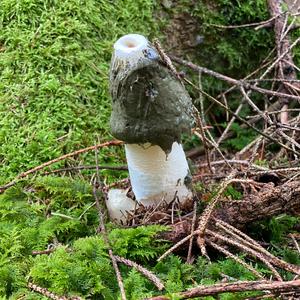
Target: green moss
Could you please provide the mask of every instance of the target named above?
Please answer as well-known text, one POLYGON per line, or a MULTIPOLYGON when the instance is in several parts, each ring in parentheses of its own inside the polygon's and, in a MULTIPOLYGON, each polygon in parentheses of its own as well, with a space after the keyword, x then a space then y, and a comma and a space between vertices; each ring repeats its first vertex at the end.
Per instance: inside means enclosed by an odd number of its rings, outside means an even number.
POLYGON ((113 1, 89 0, 83 2, 79 0, 64 1, 46 0, 2 0, 0 10, 0 64, 1 68, 0 83, 0 158, 1 162, 0 175, 0 182, 6 181, 22 171, 76 149, 95 143, 97 134, 101 140, 110 138, 108 130, 108 120, 110 112, 110 101, 108 97, 108 69, 113 43, 118 37, 129 32, 135 32, 147 35, 155 34, 156 25, 151 15, 156 4, 149 0, 143 1, 113 1))

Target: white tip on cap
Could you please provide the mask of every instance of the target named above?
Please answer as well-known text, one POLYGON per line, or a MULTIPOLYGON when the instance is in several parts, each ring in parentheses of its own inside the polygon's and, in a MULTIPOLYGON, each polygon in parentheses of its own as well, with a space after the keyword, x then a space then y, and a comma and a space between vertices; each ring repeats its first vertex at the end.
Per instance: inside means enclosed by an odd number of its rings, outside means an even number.
POLYGON ((124 53, 128 53, 132 52, 139 51, 147 47, 148 43, 148 41, 144 36, 137 34, 126 34, 128 35, 123 36, 115 42, 114 47, 115 51, 119 51, 124 53))

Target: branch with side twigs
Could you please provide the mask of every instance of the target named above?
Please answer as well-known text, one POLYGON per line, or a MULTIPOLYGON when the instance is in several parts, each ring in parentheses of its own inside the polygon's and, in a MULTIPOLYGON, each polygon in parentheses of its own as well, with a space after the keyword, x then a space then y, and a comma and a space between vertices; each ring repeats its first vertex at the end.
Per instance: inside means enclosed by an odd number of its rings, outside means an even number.
MULTIPOLYGON (((189 299, 199 297, 209 296, 216 295, 227 292, 235 293, 235 292, 258 291, 286 292, 295 291, 299 291, 300 284, 300 280, 296 280, 283 282, 273 281, 273 282, 262 280, 264 281, 251 281, 253 282, 246 281, 242 281, 230 283, 225 283, 217 284, 209 286, 200 286, 192 288, 186 291, 181 292, 174 295, 174 297, 178 297, 180 299, 189 299)), ((145 299, 146 300, 167 300, 171 298, 165 296, 158 296, 154 297, 145 299)))

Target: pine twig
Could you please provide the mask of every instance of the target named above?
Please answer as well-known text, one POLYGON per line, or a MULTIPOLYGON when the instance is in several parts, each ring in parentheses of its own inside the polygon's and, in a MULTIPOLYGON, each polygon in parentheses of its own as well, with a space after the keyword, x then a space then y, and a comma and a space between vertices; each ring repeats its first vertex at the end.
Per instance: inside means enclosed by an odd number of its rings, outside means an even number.
MULTIPOLYGON (((197 200, 195 200, 194 203, 193 212, 193 216, 191 226, 191 234, 193 234, 195 227, 197 216, 197 200)), ((187 259, 187 263, 192 263, 192 249, 194 237, 193 235, 190 240, 189 245, 187 259)))
POLYGON ((206 256, 209 259, 206 252, 205 244, 205 240, 204 235, 205 237, 205 231, 208 223, 213 211, 219 200, 219 199, 227 187, 231 182, 234 175, 232 172, 221 185, 221 186, 218 192, 214 198, 209 204, 204 211, 200 217, 198 227, 199 235, 197 239, 197 243, 201 251, 202 255, 206 256))
POLYGON ((112 264, 116 274, 117 280, 119 286, 121 297, 122 300, 126 300, 126 296, 123 282, 121 274, 117 264, 117 262, 112 250, 111 250, 104 221, 104 214, 101 207, 99 198, 97 192, 97 191, 101 185, 99 169, 97 146, 94 147, 95 153, 95 160, 97 168, 96 169, 96 180, 94 183, 93 188, 93 192, 96 203, 97 211, 98 209, 99 223, 99 228, 105 242, 109 248, 108 250, 109 256, 112 262, 112 264))
MULTIPOLYGON (((201 90, 197 87, 190 81, 186 79, 185 78, 185 82, 186 82, 202 93, 207 97, 225 109, 238 120, 248 126, 248 127, 252 129, 265 138, 271 141, 276 144, 280 145, 281 147, 294 153, 298 155, 300 155, 300 152, 294 150, 290 148, 284 144, 275 139, 270 135, 266 134, 265 132, 258 129, 246 120, 241 117, 227 107, 221 102, 214 97, 205 92, 206 91, 201 90)), ((300 99, 300 95, 299 97, 293 96, 296 97, 299 101, 300 99)), ((270 126, 268 129, 271 128, 270 126)))
POLYGON ((289 236, 292 240, 294 244, 296 249, 297 249, 297 250, 300 255, 300 248, 298 243, 293 234, 289 234, 289 236))
POLYGON ((274 276, 278 281, 282 281, 282 279, 280 275, 277 271, 272 265, 266 257, 252 249, 230 238, 226 237, 211 230, 207 229, 207 234, 224 242, 231 245, 236 247, 240 249, 254 257, 257 258, 263 262, 272 272, 274 276))
POLYGON ((116 261, 122 263, 126 265, 134 268, 150 280, 159 290, 163 290, 165 287, 164 285, 158 277, 150 271, 138 264, 128 259, 115 255, 114 256, 116 260, 116 261))
POLYGON ((199 230, 195 230, 190 234, 188 235, 184 238, 179 241, 170 248, 157 259, 158 263, 160 261, 169 255, 179 247, 185 243, 191 238, 196 235, 199 234, 200 231, 199 230))
MULTIPOLYGON (((241 281, 230 283, 222 283, 216 284, 209 286, 200 286, 175 294, 174 297, 178 297, 180 299, 189 299, 199 297, 209 296, 216 295, 227 292, 228 293, 242 292, 251 291, 261 291, 284 292, 289 292, 293 290, 299 290, 300 284, 300 280, 295 280, 283 282, 273 281, 267 281, 264 280, 260 281, 241 281)), ((144 300, 167 300, 170 298, 166 296, 157 296, 144 300)))
POLYGON ((207 240, 207 243, 214 248, 228 257, 232 259, 246 268, 251 272, 258 278, 262 280, 266 279, 254 268, 250 265, 248 264, 238 257, 219 245, 218 245, 210 240, 207 240))
MULTIPOLYGON (((299 100, 300 98, 299 96, 278 92, 266 89, 252 85, 247 83, 242 80, 237 80, 226 75, 224 75, 215 71, 213 71, 204 67, 199 66, 187 61, 174 56, 169 55, 171 56, 169 57, 174 61, 187 67, 197 72, 203 72, 203 73, 216 78, 218 79, 226 82, 237 87, 242 86, 247 89, 251 89, 262 94, 268 95, 270 96, 285 97, 289 99, 299 100)), ((300 39, 297 39, 297 43, 293 43, 293 45, 296 45, 300 40, 300 39)))
POLYGON ((66 154, 57 158, 44 163, 34 168, 20 174, 12 181, 4 186, 0 186, 0 193, 4 192, 6 189, 16 184, 18 180, 27 177, 28 175, 33 174, 42 169, 55 163, 66 159, 70 157, 84 153, 95 149, 112 146, 118 146, 122 144, 123 144, 123 142, 118 140, 113 140, 85 148, 66 154))
POLYGON ((255 250, 261 253, 265 256, 271 259, 272 263, 278 267, 279 267, 287 271, 300 275, 300 267, 290 264, 280 259, 269 252, 253 239, 236 228, 225 222, 219 219, 215 218, 214 218, 217 227, 221 225, 222 225, 222 229, 228 233, 232 235, 234 232, 238 234, 238 237, 237 235, 233 235, 233 236, 238 238, 241 241, 255 250), (226 226, 228 230, 226 231, 226 226))
POLYGON ((228 25, 214 24, 210 23, 207 25, 223 29, 231 29, 242 28, 255 27, 255 30, 259 29, 259 26, 270 26, 270 25, 274 20, 280 16, 281 15, 276 15, 278 16, 274 16, 268 20, 259 22, 251 23, 236 25, 228 25))
POLYGON ((28 284, 28 288, 29 288, 34 291, 50 299, 57 300, 82 300, 82 298, 78 297, 71 297, 59 296, 45 288, 43 288, 30 282, 28 284))
POLYGON ((200 134, 202 137, 202 141, 205 153, 208 166, 209 169, 212 174, 214 173, 211 167, 209 151, 208 152, 208 147, 206 142, 206 138, 203 126, 203 122, 202 121, 199 113, 196 107, 194 105, 193 108, 193 112, 196 122, 198 129, 199 127, 200 134))
MULTIPOLYGON (((46 175, 55 174, 68 171, 72 171, 87 170, 95 170, 97 167, 97 166, 93 165, 79 165, 81 166, 76 166, 65 168, 55 170, 46 172, 45 172, 41 175, 46 175)), ((98 166, 98 167, 100 170, 106 170, 123 171, 127 171, 128 169, 128 167, 126 165, 122 166, 112 166, 100 165, 102 166, 98 166)))

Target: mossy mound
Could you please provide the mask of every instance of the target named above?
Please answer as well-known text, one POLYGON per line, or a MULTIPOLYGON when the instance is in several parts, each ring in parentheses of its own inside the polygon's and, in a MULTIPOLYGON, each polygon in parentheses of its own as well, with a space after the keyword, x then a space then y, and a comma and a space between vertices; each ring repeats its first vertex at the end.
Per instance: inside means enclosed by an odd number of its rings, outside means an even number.
POLYGON ((108 72, 113 43, 118 37, 129 32, 135 32, 147 35, 155 32, 156 25, 152 17, 155 4, 151 0, 141 1, 127 0, 123 1, 79 0, 62 1, 46 0, 2 0, 0 8, 0 64, 1 68, 0 79, 0 184, 8 180, 22 171, 76 149, 95 143, 97 134, 103 140, 109 138, 108 123, 110 111, 110 102, 108 94, 108 72))

